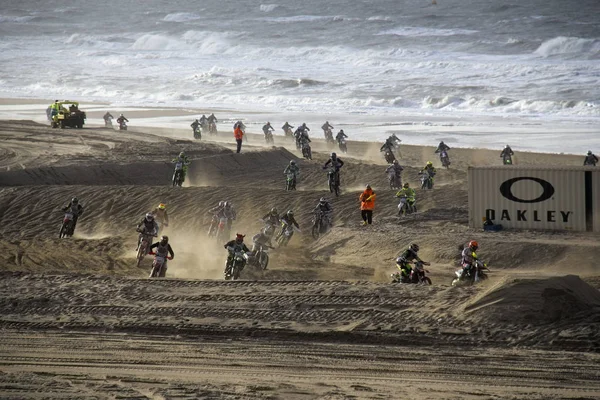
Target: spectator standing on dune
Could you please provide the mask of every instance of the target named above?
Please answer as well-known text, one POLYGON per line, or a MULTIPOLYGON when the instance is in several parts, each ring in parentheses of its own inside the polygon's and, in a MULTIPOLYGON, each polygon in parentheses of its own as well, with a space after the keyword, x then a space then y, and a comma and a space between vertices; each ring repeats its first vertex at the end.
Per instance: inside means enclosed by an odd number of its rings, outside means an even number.
POLYGON ((241 126, 236 124, 236 126, 234 130, 234 136, 237 143, 237 153, 240 153, 241 151, 242 144, 244 132, 241 126))
POLYGON ((374 207, 376 195, 369 184, 367 184, 365 189, 358 198, 361 202, 361 214, 363 221, 362 225, 368 225, 372 224, 372 218, 374 207))

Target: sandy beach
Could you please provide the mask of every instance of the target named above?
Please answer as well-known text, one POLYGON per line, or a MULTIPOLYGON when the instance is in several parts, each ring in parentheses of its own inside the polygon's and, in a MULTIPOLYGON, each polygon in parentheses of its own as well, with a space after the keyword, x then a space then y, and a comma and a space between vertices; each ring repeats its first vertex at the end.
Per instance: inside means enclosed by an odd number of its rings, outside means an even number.
MULTIPOLYGON (((452 168, 437 173, 434 191, 417 190, 418 213, 400 219, 396 214, 397 201, 389 187, 378 142, 349 140, 342 177, 342 195, 332 199, 322 165, 331 150, 313 129, 313 161, 304 160, 291 141, 278 134, 270 147, 251 125, 241 154, 236 154, 229 122, 219 124, 219 134, 194 141, 188 126, 162 124, 154 109, 128 110, 129 131, 121 132, 98 126, 105 104, 90 105, 85 129, 51 129, 33 108, 47 102, 1 101, 0 156, 0 248, 5 256, 1 274, 0 398, 298 399, 597 398, 600 394, 600 268, 600 236, 590 233, 539 231, 485 232, 467 227, 467 166, 499 164, 499 149, 451 149, 452 168), (288 248, 272 250, 267 271, 246 267, 239 282, 223 282, 223 267, 226 255, 223 245, 205 237, 211 216, 206 212, 224 198, 234 203, 239 215, 232 228, 250 238, 263 226, 258 219, 273 207, 294 210, 301 227, 288 248), (160 202, 166 202, 171 221, 165 230, 176 253, 164 279, 146 279, 152 265, 149 257, 138 268, 135 261, 136 223, 160 202), (479 255, 489 263, 491 280, 471 288, 450 287, 459 253, 458 246, 474 238, 480 242, 479 255), (389 284, 396 255, 412 242, 420 243, 420 256, 433 264, 428 269, 433 286, 389 284), (334 229, 317 240, 310 237, 311 211, 321 196, 331 198, 335 213, 334 229), (63 206, 75 195, 85 208, 73 238, 58 239, 63 206), (378 194, 373 226, 361 227, 358 196, 368 182, 378 194), (172 158, 184 150, 192 160, 184 188, 171 188, 172 158), (301 170, 296 192, 285 192, 283 170, 291 159, 297 160, 301 170), (25 120, 6 119, 8 111, 19 108, 25 120)), ((400 145, 403 179, 417 186, 419 169, 429 160, 440 166, 433 146, 400 145)), ((518 165, 581 165, 583 156, 515 151, 518 165)), ((186 122, 203 110, 160 110, 162 117, 186 122)))

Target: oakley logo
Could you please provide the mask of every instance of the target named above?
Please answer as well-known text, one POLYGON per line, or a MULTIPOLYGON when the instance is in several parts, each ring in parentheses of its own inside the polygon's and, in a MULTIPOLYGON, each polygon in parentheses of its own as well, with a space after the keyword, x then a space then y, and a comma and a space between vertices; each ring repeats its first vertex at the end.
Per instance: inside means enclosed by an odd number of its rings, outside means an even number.
POLYGON ((529 177, 516 177, 508 180, 502 183, 500 187, 500 191, 503 196, 509 200, 516 202, 523 203, 533 203, 542 202, 551 198, 555 192, 554 186, 548 182, 544 180, 539 178, 529 177), (529 180, 535 182, 541 186, 543 190, 542 194, 538 197, 534 199, 522 199, 516 196, 512 192, 512 188, 513 184, 517 182, 523 180, 529 180))

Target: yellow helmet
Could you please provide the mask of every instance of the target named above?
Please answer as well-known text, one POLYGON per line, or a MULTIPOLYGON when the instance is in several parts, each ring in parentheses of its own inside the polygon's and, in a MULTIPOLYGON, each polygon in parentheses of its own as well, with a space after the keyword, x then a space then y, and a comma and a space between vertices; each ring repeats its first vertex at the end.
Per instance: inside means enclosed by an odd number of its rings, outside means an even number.
POLYGON ((166 206, 164 203, 160 203, 158 206, 158 209, 163 210, 167 207, 166 206))
POLYGON ((430 161, 428 161, 426 165, 428 166, 432 166, 432 162, 430 161))

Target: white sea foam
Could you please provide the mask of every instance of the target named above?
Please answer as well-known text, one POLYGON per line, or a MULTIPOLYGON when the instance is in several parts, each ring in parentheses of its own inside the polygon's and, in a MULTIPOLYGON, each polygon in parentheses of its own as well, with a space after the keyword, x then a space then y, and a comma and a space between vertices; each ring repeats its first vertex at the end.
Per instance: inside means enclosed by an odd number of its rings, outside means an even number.
POLYGON ((259 10, 260 8, 260 11, 268 13, 269 12, 271 12, 280 6, 277 4, 261 4, 259 10))
POLYGON ((198 20, 202 18, 200 15, 192 13, 186 12, 181 12, 177 13, 173 13, 166 15, 163 19, 163 21, 170 22, 186 22, 198 20))
POLYGON ((32 20, 37 17, 29 15, 23 16, 12 16, 0 15, 0 23, 24 23, 32 20))
POLYGON ((467 35, 472 35, 477 33, 477 30, 459 29, 443 29, 420 27, 404 26, 380 32, 380 35, 387 35, 406 36, 413 37, 436 36, 444 36, 467 35))
POLYGON ((596 59, 600 58, 600 39, 585 39, 574 37, 564 37, 556 37, 542 43, 538 49, 534 53, 539 56, 545 57, 558 56, 556 55, 579 57, 587 59, 596 59))

